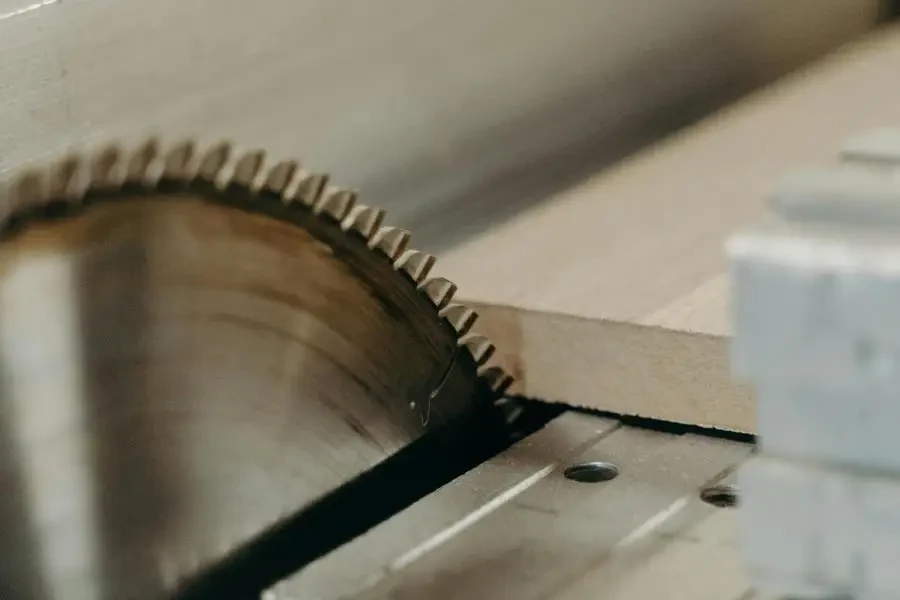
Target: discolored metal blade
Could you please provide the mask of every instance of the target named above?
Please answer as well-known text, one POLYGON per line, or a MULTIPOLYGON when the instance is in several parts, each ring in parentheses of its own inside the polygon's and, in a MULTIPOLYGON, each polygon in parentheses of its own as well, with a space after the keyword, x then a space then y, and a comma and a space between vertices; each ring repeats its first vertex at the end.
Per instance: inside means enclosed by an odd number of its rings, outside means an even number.
POLYGON ((510 380, 489 363, 492 347, 481 337, 468 335, 473 313, 450 301, 456 286, 428 276, 434 257, 405 249, 408 234, 380 226, 384 213, 358 204, 354 193, 326 188, 324 176, 307 173, 291 162, 265 168, 262 152, 235 154, 224 144, 199 154, 192 143, 180 144, 163 153, 153 141, 128 154, 111 146, 90 159, 71 157, 48 169, 21 174, 0 199, 5 210, 0 248, 0 487, 0 549, 16 548, 17 560, 0 563, 0 596, 27 599, 97 600, 162 597, 254 536, 392 455, 423 434, 496 399, 510 380))

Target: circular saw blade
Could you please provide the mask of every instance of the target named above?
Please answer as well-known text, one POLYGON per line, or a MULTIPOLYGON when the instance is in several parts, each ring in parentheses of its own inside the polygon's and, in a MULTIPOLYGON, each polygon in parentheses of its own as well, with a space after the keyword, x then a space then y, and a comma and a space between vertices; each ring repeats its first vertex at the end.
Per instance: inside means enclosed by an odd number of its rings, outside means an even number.
POLYGON ((130 153, 111 146, 89 158, 71 156, 46 169, 21 173, 4 192, 0 258, 0 484, 6 492, 0 502, 0 595, 19 598, 115 599, 160 597, 249 538, 373 466, 428 431, 499 397, 511 379, 489 361, 493 346, 470 331, 475 313, 451 300, 456 287, 445 279, 428 277, 435 258, 406 248, 408 232, 382 226, 383 212, 357 203, 355 193, 328 187, 327 176, 306 172, 292 161, 265 168, 261 151, 235 155, 226 143, 198 153, 190 142, 162 151, 153 140, 130 153))

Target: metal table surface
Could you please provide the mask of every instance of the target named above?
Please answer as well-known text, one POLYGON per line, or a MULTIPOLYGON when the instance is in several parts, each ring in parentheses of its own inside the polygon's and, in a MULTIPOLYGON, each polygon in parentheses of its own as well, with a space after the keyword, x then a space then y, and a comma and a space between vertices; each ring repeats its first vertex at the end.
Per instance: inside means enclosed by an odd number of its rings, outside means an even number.
POLYGON ((577 600, 586 599, 643 600, 665 598, 672 600, 756 600, 735 548, 732 509, 715 506, 701 499, 701 490, 729 483, 737 466, 750 455, 753 445, 692 434, 665 433, 626 426, 617 421, 576 413, 563 413, 544 428, 448 484, 348 544, 323 557, 265 594, 266 600, 409 599, 454 600, 458 599, 577 600), (602 481, 588 482, 572 480, 571 466, 601 462, 587 475, 602 481), (618 474, 609 480, 611 464, 618 474))

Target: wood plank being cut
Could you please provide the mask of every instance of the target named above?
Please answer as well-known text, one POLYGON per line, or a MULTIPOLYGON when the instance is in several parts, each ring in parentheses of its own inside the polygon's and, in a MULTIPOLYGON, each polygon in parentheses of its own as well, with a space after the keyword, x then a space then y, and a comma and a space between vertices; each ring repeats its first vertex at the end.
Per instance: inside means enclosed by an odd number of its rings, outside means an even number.
POLYGON ((519 377, 515 392, 537 398, 610 411, 745 432, 755 432, 755 414, 751 391, 731 380, 728 364, 728 278, 724 244, 728 235, 762 216, 768 194, 784 176, 799 168, 832 162, 846 137, 900 122, 900 29, 893 27, 878 33, 667 140, 442 256, 440 268, 481 311, 480 329, 493 337, 508 367, 519 377))

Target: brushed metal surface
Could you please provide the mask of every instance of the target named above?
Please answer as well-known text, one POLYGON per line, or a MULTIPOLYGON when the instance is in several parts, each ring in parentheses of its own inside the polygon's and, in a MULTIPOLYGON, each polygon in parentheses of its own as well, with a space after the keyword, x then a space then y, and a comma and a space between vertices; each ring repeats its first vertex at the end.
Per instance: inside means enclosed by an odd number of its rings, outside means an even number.
POLYGON ((549 423, 546 427, 484 463, 365 534, 307 566, 300 574, 278 587, 273 593, 276 597, 330 599, 351 597, 363 592, 377 580, 386 576, 429 548, 466 527, 478 527, 481 520, 496 508, 501 508, 514 495, 541 481, 572 458, 616 429, 620 424, 613 420, 566 414, 549 423))
POLYGON ((455 333, 411 284, 399 285, 389 261, 369 251, 362 240, 343 248, 326 245, 313 216, 307 228, 189 197, 168 197, 92 204, 79 218, 33 225, 0 245, 0 559, 0 598, 81 600, 154 598, 273 523, 381 461, 429 429, 472 407, 477 396, 474 363, 458 357, 455 333), (426 398, 451 362, 452 368, 425 422, 409 402, 426 398))
POLYGON ((700 491, 709 484, 733 481, 731 473, 751 452, 751 445, 691 435, 676 435, 636 429, 588 415, 565 413, 538 432, 446 486, 271 590, 272 600, 380 599, 507 599, 576 600, 594 598, 625 600, 677 599, 692 600, 742 600, 751 592, 734 541, 733 510, 716 508, 700 500, 700 491), (612 480, 591 484, 572 481, 563 476, 567 466, 588 461, 607 461, 617 466, 620 474, 612 480))
MULTIPOLYGON (((678 509, 660 513, 645 522, 647 526, 636 531, 642 534, 623 541, 610 557, 575 579, 553 596, 553 600, 593 600, 600 597, 606 600, 651 600, 656 597, 671 600, 750 600, 752 592, 742 558, 737 550, 735 509, 715 507, 705 503, 696 492, 677 505, 678 509)), ((705 481, 701 486, 714 482, 723 485, 733 484, 736 479, 732 473, 719 480, 705 481)))
POLYGON ((305 156, 316 169, 323 165, 416 232, 421 246, 434 251, 479 230, 720 104, 868 30, 877 20, 879 0, 680 0, 595 1, 487 0, 476 2, 436 0, 260 0, 249 5, 243 0, 1 0, 0 15, 0 171, 97 137, 142 137, 150 130, 166 136, 222 136, 266 148, 279 157, 305 156))

